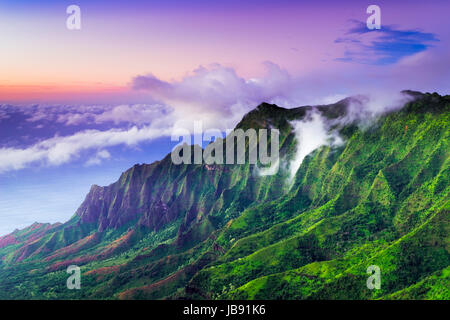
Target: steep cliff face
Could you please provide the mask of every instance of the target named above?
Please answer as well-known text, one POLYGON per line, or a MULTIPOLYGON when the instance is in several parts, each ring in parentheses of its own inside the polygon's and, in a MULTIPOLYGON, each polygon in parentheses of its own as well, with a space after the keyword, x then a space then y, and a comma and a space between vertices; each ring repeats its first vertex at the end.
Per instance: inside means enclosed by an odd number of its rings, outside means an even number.
MULTIPOLYGON (((240 211, 245 208, 247 203, 275 199, 283 193, 283 174, 270 178, 258 177, 252 165, 173 165, 169 154, 162 160, 149 165, 137 165, 123 173, 118 181, 106 187, 93 186, 85 200, 76 213, 82 223, 97 224, 99 231, 118 228, 132 221, 157 231, 163 226, 179 218, 184 218, 185 225, 195 220, 211 214, 217 215, 237 205, 240 211), (264 194, 259 192, 263 185, 269 182, 275 187, 264 190, 264 194)), ((244 117, 237 127, 243 129, 278 128, 281 132, 281 156, 285 157, 293 153, 294 137, 290 120, 302 120, 313 107, 304 107, 293 109, 287 109, 264 103, 244 117)), ((345 116, 347 102, 343 101, 334 105, 318 107, 319 112, 328 119, 345 116)))
POLYGON ((280 156, 283 162, 280 171, 274 176, 261 176, 253 165, 174 165, 169 155, 154 164, 136 165, 122 174, 118 181, 106 187, 93 186, 72 219, 63 225, 35 225, 25 230, 0 238, 0 297, 27 297, 29 291, 40 297, 51 298, 50 288, 68 298, 265 298, 355 298, 400 297, 420 291, 414 285, 419 283, 438 286, 450 259, 448 247, 449 147, 450 96, 407 92, 415 98, 400 110, 381 115, 369 125, 360 126, 348 116, 355 98, 346 99, 333 105, 286 109, 263 103, 243 118, 236 128, 278 128, 280 132, 280 156), (339 136, 343 141, 336 145, 323 144, 306 156, 292 178, 288 167, 299 148, 292 121, 307 119, 313 113, 319 114, 330 136, 339 136), (64 268, 71 263, 81 265, 85 274, 86 290, 81 293, 64 291, 64 268), (366 264, 381 264, 386 275, 384 290, 374 293, 364 291, 366 264), (344 284, 335 279, 346 279, 344 284))
MULTIPOLYGON (((24 260, 30 257, 44 257, 46 253, 69 246, 96 232, 103 234, 114 231, 121 232, 129 228, 142 228, 156 232, 173 223, 178 223, 176 243, 181 246, 187 244, 191 246, 209 236, 212 231, 219 228, 231 218, 236 216, 249 205, 274 199, 286 192, 285 175, 281 174, 271 177, 261 177, 256 174, 254 165, 183 165, 174 165, 169 154, 163 160, 148 164, 136 165, 123 173, 117 182, 105 187, 93 185, 72 219, 54 229, 44 231, 38 241, 23 251, 18 249, 10 259, 13 261, 24 260), (202 229, 201 233, 193 230, 202 229)), ((281 129, 280 142, 282 157, 292 153, 294 137, 289 119, 302 119, 310 107, 304 107, 288 110, 264 103, 245 116, 237 127, 242 129, 275 127, 281 129)), ((15 239, 10 236, 1 240, 6 244, 12 244, 15 239)), ((192 153, 198 146, 192 146, 192 153)))

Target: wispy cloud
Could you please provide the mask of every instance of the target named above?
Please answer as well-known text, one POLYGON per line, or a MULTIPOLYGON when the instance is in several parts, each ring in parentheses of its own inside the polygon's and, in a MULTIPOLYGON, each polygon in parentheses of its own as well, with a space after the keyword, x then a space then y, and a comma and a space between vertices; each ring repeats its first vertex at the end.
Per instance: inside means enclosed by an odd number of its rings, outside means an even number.
POLYGON ((85 165, 87 166, 100 165, 104 159, 108 159, 111 157, 110 153, 106 150, 101 150, 97 152, 97 154, 93 157, 92 157, 86 161, 85 165))
POLYGON ((383 26, 379 29, 369 30, 364 22, 353 20, 351 22, 352 26, 344 36, 336 39, 335 43, 340 44, 345 46, 344 56, 336 59, 337 61, 361 63, 363 64, 384 65, 393 64, 406 57, 411 56, 426 50, 439 40, 435 34, 423 32, 418 30, 402 30, 390 25, 383 26))
MULTIPOLYGON (((111 129, 106 131, 92 130, 88 130, 82 131, 70 136, 60 137, 55 137, 47 139, 26 148, 0 148, 0 173, 12 170, 18 170, 37 163, 44 165, 60 165, 71 161, 80 157, 83 152, 89 150, 98 150, 96 157, 99 160, 109 158, 104 149, 112 146, 121 145, 134 146, 141 142, 151 140, 158 137, 170 135, 170 128, 166 129, 156 128, 149 126, 141 128, 133 127, 127 130, 111 129)), ((90 164, 95 164, 95 157, 90 164)))
POLYGON ((151 104, 132 104, 110 105, 48 105, 16 106, 0 105, 0 120, 3 113, 6 115, 13 113, 22 113, 26 118, 26 122, 54 122, 72 126, 95 124, 110 124, 114 125, 125 124, 132 124, 136 125, 149 124, 155 119, 170 112, 169 108, 160 104, 155 103, 151 104))

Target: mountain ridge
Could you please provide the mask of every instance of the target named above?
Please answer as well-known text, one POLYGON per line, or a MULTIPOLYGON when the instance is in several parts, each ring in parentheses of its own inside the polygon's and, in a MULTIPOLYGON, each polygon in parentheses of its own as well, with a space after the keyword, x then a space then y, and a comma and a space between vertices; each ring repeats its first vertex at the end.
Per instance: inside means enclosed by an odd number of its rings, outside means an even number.
MULTIPOLYGON (((28 229, 19 237, 8 235, 0 238, 0 279, 5 280, 0 286, 0 297, 11 297, 6 288, 14 288, 14 279, 29 286, 51 286, 60 296, 76 298, 238 298, 273 297, 281 284, 290 289, 279 298, 337 298, 340 284, 327 277, 328 285, 318 280, 305 285, 306 279, 315 279, 312 265, 324 266, 334 264, 337 257, 343 260, 331 269, 337 275, 355 259, 346 252, 362 256, 384 251, 383 246, 410 234, 424 223, 437 229, 428 211, 435 206, 440 213, 433 214, 441 219, 448 219, 448 133, 449 97, 408 91, 415 98, 399 110, 382 115, 379 125, 363 132, 352 122, 337 128, 347 142, 339 147, 322 146, 306 157, 298 170, 292 187, 285 185, 287 173, 282 170, 275 176, 260 177, 254 175, 254 166, 248 164, 224 166, 186 165, 176 166, 171 163, 170 156, 151 164, 136 165, 123 173, 117 182, 105 187, 93 186, 74 216, 65 224, 39 225, 28 229), (63 271, 69 264, 80 264, 88 281, 88 292, 78 293, 64 291, 63 271), (299 295, 291 290, 298 285, 296 278, 311 292, 299 295), (25 270, 16 272, 16 278, 6 280, 2 275, 9 274, 14 267, 25 270), (430 199, 421 199, 418 192, 430 184, 433 191, 422 192, 430 199), (45 280, 39 284, 31 271, 41 274, 45 280), (373 248, 374 252, 359 246, 358 241, 373 248)), ((334 120, 345 116, 349 101, 345 99, 328 106, 309 106, 287 109, 264 103, 245 115, 236 128, 267 128, 271 126, 280 128, 280 156, 289 159, 296 150, 296 139, 290 121, 303 119, 314 109, 325 119, 334 120)), ((427 252, 440 261, 415 276, 408 275, 400 284, 393 284, 383 295, 402 296, 398 292, 448 265, 447 236, 444 231, 437 242, 438 251, 416 248, 415 254, 427 252)), ((348 298, 370 298, 379 297, 361 289, 357 292, 347 289, 348 298)), ((38 297, 59 298, 49 293, 33 290, 38 297)), ((353 272, 363 283, 365 279, 359 269, 353 272)), ((400 255, 393 246, 392 256, 400 255)), ((347 283, 356 283, 350 276, 347 283)), ((16 295, 26 295, 22 289, 16 295)))

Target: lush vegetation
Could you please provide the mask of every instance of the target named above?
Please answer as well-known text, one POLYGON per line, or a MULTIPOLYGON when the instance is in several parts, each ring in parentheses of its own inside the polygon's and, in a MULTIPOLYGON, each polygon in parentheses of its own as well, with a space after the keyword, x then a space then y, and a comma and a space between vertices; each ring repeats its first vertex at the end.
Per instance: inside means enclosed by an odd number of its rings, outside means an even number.
MULTIPOLYGON (((273 176, 258 177, 252 165, 173 165, 168 157, 150 165, 138 165, 125 172, 115 184, 107 187, 94 186, 73 218, 65 224, 36 224, 0 239, 0 299, 190 299, 449 299, 449 211, 449 161, 450 96, 414 93, 416 99, 397 111, 385 114, 363 127, 354 122, 338 121, 346 116, 347 100, 317 109, 325 119, 338 125, 329 128, 339 133, 346 143, 334 147, 322 146, 306 157, 291 183, 286 169, 273 176), (80 265, 82 272, 82 290, 66 289, 66 267, 72 264, 80 265), (366 284, 370 264, 381 268, 381 289, 369 290, 366 284)), ((304 118, 312 107, 285 109, 263 103, 238 124, 239 128, 280 128, 281 156, 286 162, 292 158, 296 148, 296 141, 290 121, 304 118)))

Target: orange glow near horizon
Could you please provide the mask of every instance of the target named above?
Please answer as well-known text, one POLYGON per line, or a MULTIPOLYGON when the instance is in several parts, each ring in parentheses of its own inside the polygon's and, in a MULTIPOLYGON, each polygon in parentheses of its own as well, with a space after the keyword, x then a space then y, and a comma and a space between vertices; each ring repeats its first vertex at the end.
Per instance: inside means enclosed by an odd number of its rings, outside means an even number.
POLYGON ((67 85, 51 84, 39 85, 35 84, 25 85, 4 85, 0 84, 0 101, 4 102, 7 101, 21 102, 25 103, 38 102, 50 102, 63 101, 74 97, 88 99, 91 97, 102 95, 110 95, 123 94, 128 92, 129 88, 125 86, 110 86, 99 84, 93 84, 89 85, 85 84, 75 85, 67 85))

